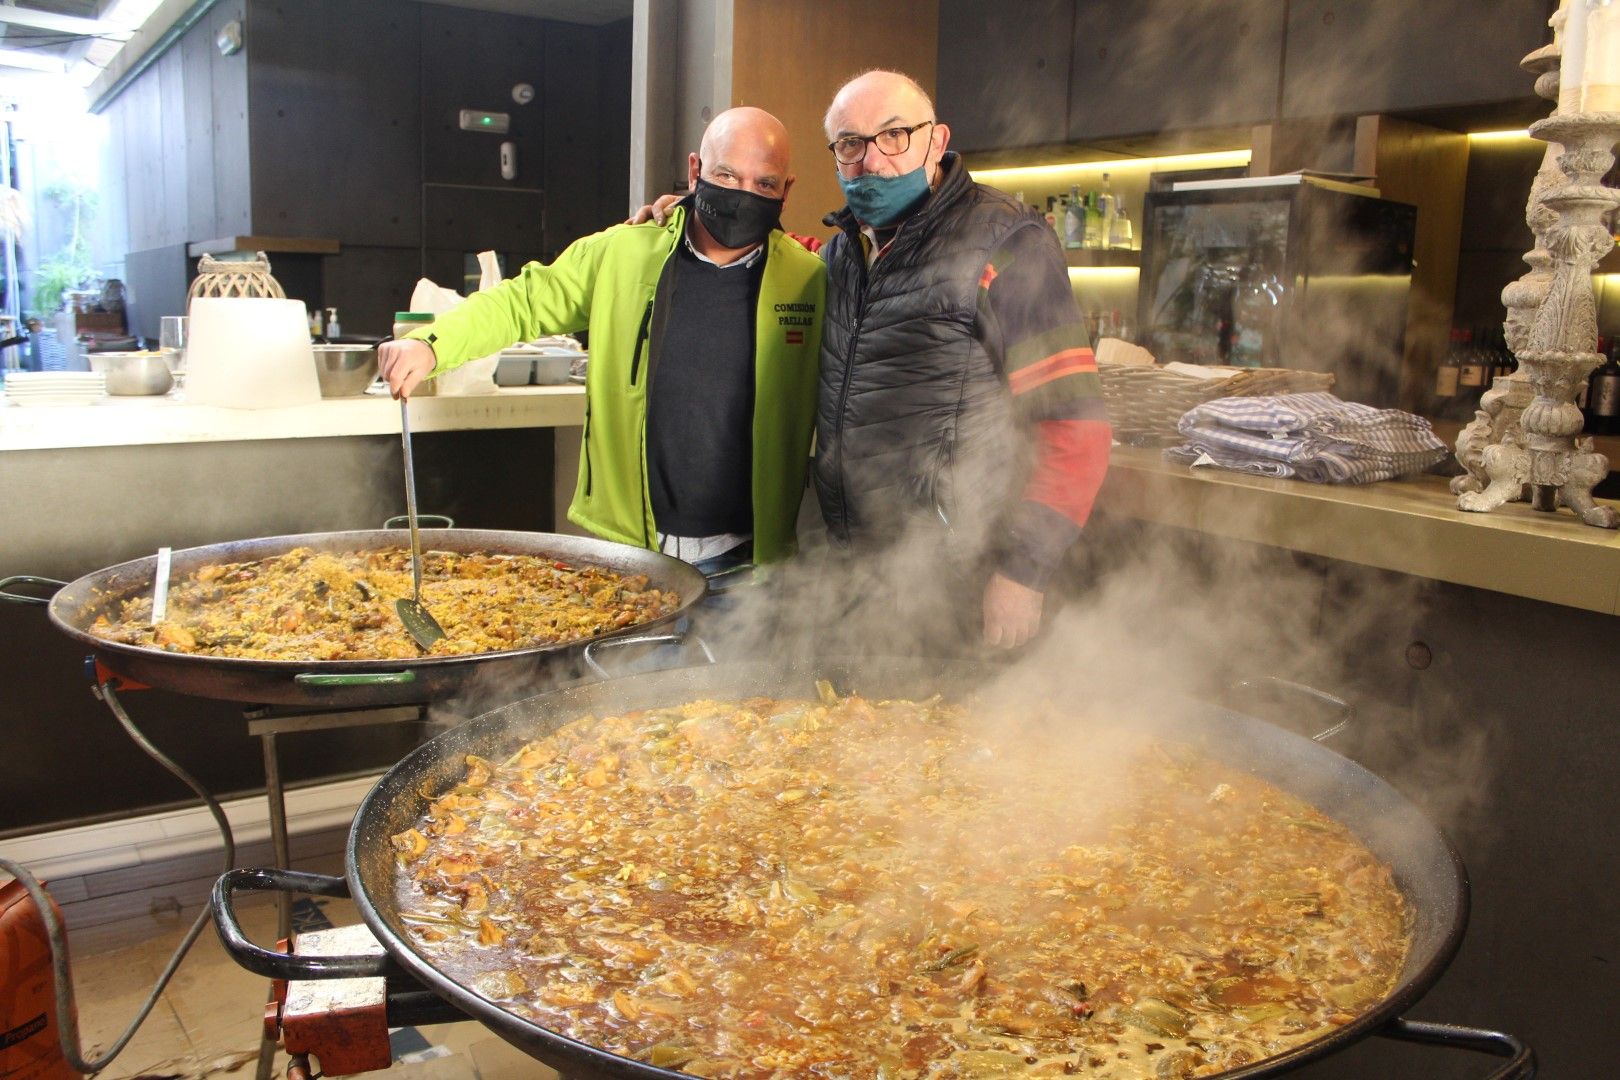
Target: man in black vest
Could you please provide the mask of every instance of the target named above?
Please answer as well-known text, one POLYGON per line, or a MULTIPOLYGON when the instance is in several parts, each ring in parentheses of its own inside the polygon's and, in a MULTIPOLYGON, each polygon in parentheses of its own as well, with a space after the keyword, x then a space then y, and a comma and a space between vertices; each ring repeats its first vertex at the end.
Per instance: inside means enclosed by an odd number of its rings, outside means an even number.
POLYGON ((947 152, 949 134, 922 88, 901 73, 873 70, 841 87, 826 116, 826 133, 848 206, 827 218, 839 230, 823 251, 829 274, 817 416, 816 489, 832 543, 860 557, 849 568, 883 567, 867 581, 900 601, 888 606, 888 620, 904 631, 929 623, 932 631, 915 639, 935 647, 972 636, 995 648, 1021 645, 1038 629, 1050 576, 1084 524, 1104 475, 1111 441, 1094 360, 1055 235, 1038 214, 999 191, 974 183, 956 154, 947 152))

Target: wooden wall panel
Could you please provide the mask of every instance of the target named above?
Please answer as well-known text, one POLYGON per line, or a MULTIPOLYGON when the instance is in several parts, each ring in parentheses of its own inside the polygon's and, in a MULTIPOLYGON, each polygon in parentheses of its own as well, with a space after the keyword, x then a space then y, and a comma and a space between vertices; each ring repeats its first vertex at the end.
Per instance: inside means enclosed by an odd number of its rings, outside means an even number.
POLYGON ((529 189, 502 190, 493 188, 429 184, 424 187, 424 244, 430 248, 459 249, 468 253, 484 250, 508 251, 512 250, 539 251, 544 249, 543 234, 546 206, 544 193, 529 189))
POLYGON ((212 89, 213 59, 217 54, 211 35, 194 31, 183 37, 178 45, 184 89, 181 120, 186 134, 183 163, 187 196, 185 211, 181 223, 184 241, 206 239, 221 235, 217 227, 212 128, 214 108, 212 89))
POLYGON ((1076 0, 1041 0, 1020 5, 1012 18, 1006 6, 974 0, 939 0, 939 117, 952 126, 952 146, 961 151, 980 149, 1060 143, 1067 139, 1071 43, 1076 0))
MULTIPOLYGON (((510 257, 513 267, 623 218, 627 201, 630 21, 590 28, 520 16, 384 0, 225 0, 107 108, 114 131, 107 153, 129 252, 236 235, 305 236, 336 239, 356 256, 300 261, 285 255, 275 265, 308 303, 339 307, 349 331, 382 333, 430 260, 459 289, 461 253, 493 248, 510 257), (499 176, 499 136, 458 131, 455 112, 464 106, 510 113, 520 176, 510 183, 499 176), (232 19, 245 20, 246 49, 224 58, 213 43, 232 19), (548 213, 544 189, 552 185, 567 195, 559 218, 548 213), (510 90, 526 81, 538 92, 530 105, 518 105, 510 90)), ((134 280, 154 263, 136 258, 130 281, 134 294, 167 295, 168 285, 134 280)))
POLYGON ((598 184, 601 173, 602 146, 596 121, 601 88, 596 73, 600 66, 601 38, 592 27, 549 23, 545 39, 545 79, 541 95, 544 110, 545 200, 544 248, 553 254, 580 236, 598 231, 614 220, 603 220, 598 200, 598 184))
POLYGON ((1293 0, 1287 7, 1287 53, 1282 100, 1284 117, 1372 113, 1509 100, 1529 95, 1531 81, 1517 65, 1524 55, 1552 39, 1546 21, 1557 5, 1553 0, 1427 0, 1421 4, 1385 0, 1293 0))
POLYGON ((188 239, 199 240, 252 232, 252 196, 250 172, 248 105, 249 99, 249 55, 246 49, 231 56, 222 56, 212 44, 220 31, 228 22, 246 18, 246 0, 234 0, 213 7, 204 23, 192 30, 193 35, 206 25, 203 35, 210 55, 210 95, 212 102, 212 126, 209 139, 213 149, 214 227, 206 236, 193 236, 188 239))
POLYGON ((619 220, 619 215, 629 209, 631 80, 632 21, 627 19, 598 28, 601 45, 598 73, 599 93, 597 117, 598 141, 601 148, 598 177, 599 220, 610 223, 619 220))
POLYGON ((128 195, 128 221, 131 247, 137 250, 158 247, 163 244, 163 216, 164 208, 159 79, 156 71, 151 71, 127 89, 120 100, 124 108, 126 180, 128 195))
POLYGON ((418 184, 423 164, 418 136, 420 87, 415 59, 419 45, 418 6, 377 0, 250 0, 248 8, 249 106, 252 188, 252 232, 265 235, 336 238, 358 243, 411 245, 417 241, 419 220, 418 184))
POLYGON ((128 286, 128 332, 155 340, 159 333, 161 316, 185 313, 190 277, 185 243, 179 243, 159 248, 129 252, 125 257, 125 279, 128 286))
POLYGON ((323 306, 337 306, 344 333, 391 335, 394 312, 408 309, 412 290, 421 273, 421 254, 417 248, 378 247, 344 244, 340 255, 323 257, 320 261, 323 306))
POLYGON ((1284 5, 1273 0, 1094 0, 1078 4, 1074 29, 1068 138, 1076 141, 1131 134, 1249 124, 1273 118, 1282 42, 1284 5))
POLYGON ((542 96, 546 84, 546 39, 556 24, 534 18, 430 5, 411 6, 420 12, 422 49, 421 73, 422 179, 430 183, 450 183, 539 189, 546 166, 542 128, 547 116, 542 96), (506 136, 458 130, 458 113, 462 108, 509 113, 512 128, 506 136), (517 145, 519 175, 517 181, 503 181, 499 168, 499 144, 506 139, 517 145), (526 82, 535 87, 537 98, 527 105, 519 105, 511 95, 513 85, 526 82))
POLYGON ((171 49, 152 66, 158 82, 158 109, 156 129, 145 133, 149 151, 157 154, 162 186, 161 210, 156 239, 159 245, 173 245, 187 241, 189 186, 187 163, 188 132, 186 125, 186 100, 185 71, 181 49, 171 49))
POLYGON ((751 105, 771 111, 787 126, 792 142, 796 180, 783 215, 784 225, 792 231, 821 236, 828 234, 821 218, 844 204, 822 126, 823 116, 839 86, 866 69, 885 67, 905 71, 932 94, 937 82, 939 0, 898 0, 878 5, 859 0, 733 0, 732 105, 751 105))
POLYGON ((1358 124, 1355 171, 1374 175, 1381 196, 1418 207, 1413 249, 1413 269, 1399 406, 1412 411, 1424 411, 1430 402, 1435 370, 1448 345, 1457 283, 1458 252, 1463 230, 1463 212, 1470 148, 1467 136, 1385 116, 1364 116, 1358 124))

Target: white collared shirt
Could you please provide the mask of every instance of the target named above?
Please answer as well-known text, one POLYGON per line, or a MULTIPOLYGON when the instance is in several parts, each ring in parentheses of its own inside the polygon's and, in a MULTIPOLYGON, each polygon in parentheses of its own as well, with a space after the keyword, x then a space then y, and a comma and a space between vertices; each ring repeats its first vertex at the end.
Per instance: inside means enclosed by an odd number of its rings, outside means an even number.
POLYGON ((689 235, 691 227, 690 221, 687 227, 683 232, 683 241, 688 251, 701 261, 723 269, 729 269, 741 267, 745 268, 753 265, 763 256, 766 246, 763 241, 757 245, 746 255, 730 263, 721 264, 703 254, 692 242, 689 235))

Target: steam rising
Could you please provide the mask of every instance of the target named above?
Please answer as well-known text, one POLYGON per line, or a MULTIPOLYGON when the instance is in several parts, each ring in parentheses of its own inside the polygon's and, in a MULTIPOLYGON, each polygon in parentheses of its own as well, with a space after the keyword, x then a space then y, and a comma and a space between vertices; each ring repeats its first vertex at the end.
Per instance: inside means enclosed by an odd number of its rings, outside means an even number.
MULTIPOLYGON (((1446 708, 1420 714, 1410 708, 1417 680, 1443 677, 1410 670, 1401 658, 1423 611, 1427 582, 1340 568, 1254 545, 1222 541, 1221 501, 1214 495, 1199 535, 1111 518, 1106 490, 1097 515, 1049 596, 1043 635, 1007 662, 984 694, 984 723, 1001 725, 1007 746, 1042 746, 1042 760, 1018 759, 1043 784, 1071 782, 1095 799, 1107 796, 1095 758, 1115 730, 1198 728, 1214 701, 1252 712, 1308 735, 1338 719, 1332 710, 1301 696, 1263 698, 1230 689, 1239 679, 1275 676, 1346 695, 1359 710, 1358 723, 1331 745, 1348 756, 1365 759, 1445 826, 1463 830, 1493 780, 1492 731, 1453 722, 1446 708), (1050 708, 1072 719, 1073 738, 1031 740, 1031 717, 1050 708)), ((696 628, 722 660, 852 658, 990 656, 974 645, 988 558, 997 538, 995 521, 942 521, 925 506, 893 545, 852 555, 827 546, 815 511, 807 512, 801 556, 698 612, 696 628)), ((1144 96, 1161 77, 1212 88, 1209 94, 1154 95, 1155 154, 1209 148, 1199 130, 1295 117, 1322 118, 1343 113, 1348 101, 1384 102, 1406 74, 1387 43, 1405 36, 1413 21, 1446 17, 1394 4, 1360 6, 1366 21, 1314 36, 1334 44, 1327 54, 1291 48, 1279 79, 1278 50, 1289 15, 1284 5, 1248 7, 1253 23, 1221 32, 1222 50, 1213 50, 1194 22, 1208 18, 1201 7, 1128 20, 1109 48, 1144 96)), ((1386 346, 1388 304, 1367 295, 1407 281, 1349 277, 1323 285, 1334 293, 1303 346, 1356 356, 1367 369, 1400 372, 1404 358, 1386 346)), ((990 125, 1006 146, 1041 141, 1014 78, 1004 74, 971 89, 977 100, 1008 103, 990 125)), ((1273 160, 1274 170, 1351 168, 1349 138, 1297 141, 1292 160, 1273 160)), ((485 704, 538 689, 565 674, 554 668, 524 686, 470 684, 467 699, 442 704, 438 715, 468 716, 485 704)), ((1518 19, 1504 3, 1470 15, 1493 21, 1504 35, 1518 19)), ((807 694, 801 686, 758 686, 759 694, 807 694)), ((1440 307, 1440 298, 1417 296, 1412 312, 1440 307)), ((1309 356, 1291 356, 1287 366, 1327 368, 1309 356)), ((950 123, 951 89, 941 93, 941 121, 950 123)), ((1317 120, 1310 130, 1347 135, 1347 129, 1317 120)), ((1089 48, 1078 43, 1076 64, 1096 63, 1089 48)), ((692 650, 657 661, 702 662, 692 650)), ((1022 450, 1004 446, 981 452, 1006 457, 1022 450)), ((1044 192, 1030 188, 1024 201, 1040 203, 1044 192)))

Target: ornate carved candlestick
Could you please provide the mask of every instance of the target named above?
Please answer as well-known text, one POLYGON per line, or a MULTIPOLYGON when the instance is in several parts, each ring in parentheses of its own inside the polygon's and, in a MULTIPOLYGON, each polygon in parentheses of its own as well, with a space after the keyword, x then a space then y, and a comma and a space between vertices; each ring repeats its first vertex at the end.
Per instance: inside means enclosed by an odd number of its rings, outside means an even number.
POLYGON ((1576 439, 1584 420, 1575 402, 1579 388, 1603 358, 1596 351, 1597 329, 1592 270, 1615 243, 1602 218, 1620 203, 1620 193, 1600 183, 1614 161, 1613 147, 1620 134, 1620 113, 1558 113, 1531 126, 1532 136, 1564 146, 1557 162, 1567 182, 1550 189, 1541 201, 1559 216, 1546 233, 1545 245, 1552 258, 1552 278, 1517 358, 1536 395, 1523 411, 1517 432, 1509 432, 1501 444, 1486 447, 1479 456, 1489 483, 1483 491, 1462 493, 1457 506, 1468 511, 1491 511, 1518 495, 1528 483, 1534 509, 1550 512, 1562 505, 1572 508, 1586 524, 1606 528, 1620 527, 1620 512, 1594 503, 1590 489, 1608 473, 1607 458, 1593 451, 1591 439, 1576 439))
MULTIPOLYGON (((1529 330, 1551 284, 1553 257, 1547 249, 1547 232, 1558 223, 1558 213, 1542 202, 1549 189, 1566 181, 1557 164, 1562 147, 1549 142, 1527 198, 1526 219, 1535 239, 1535 247, 1522 257, 1531 269, 1504 289, 1501 298, 1508 314, 1504 323, 1504 342, 1516 358, 1528 348, 1529 330)), ((1473 421, 1463 428, 1456 443, 1456 459, 1468 472, 1451 480, 1452 494, 1483 491, 1489 482, 1482 459, 1484 448, 1517 437, 1521 413, 1535 396, 1525 371, 1517 370, 1512 374, 1498 377, 1481 398, 1473 421)), ((1561 45, 1557 40, 1525 56, 1519 66, 1536 77, 1534 88, 1538 95, 1556 104, 1559 98, 1561 45)), ((1515 492, 1508 501, 1520 501, 1528 495, 1515 492)))

